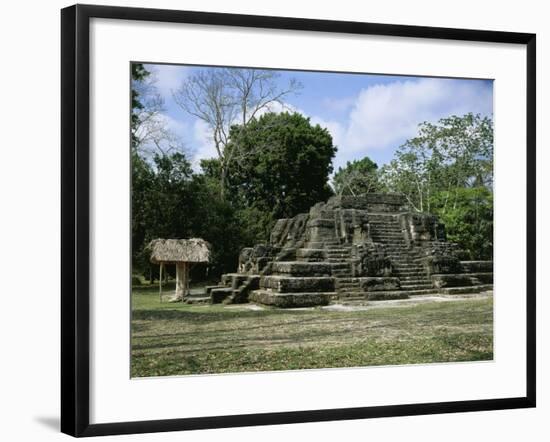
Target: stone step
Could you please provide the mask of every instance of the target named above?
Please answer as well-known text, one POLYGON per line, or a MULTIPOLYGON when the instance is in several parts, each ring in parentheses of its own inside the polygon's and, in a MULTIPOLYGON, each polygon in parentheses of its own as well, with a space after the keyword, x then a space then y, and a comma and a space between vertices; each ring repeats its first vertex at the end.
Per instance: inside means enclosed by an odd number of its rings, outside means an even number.
POLYGON ((371 236, 374 243, 375 242, 379 242, 383 243, 388 246, 397 247, 399 246, 404 247, 406 246, 406 243, 404 239, 400 237, 385 237, 373 235, 371 236))
POLYGON ((187 304, 210 304, 211 302, 211 297, 209 296, 188 296, 184 298, 183 302, 187 304))
MULTIPOLYGON (((406 299, 412 296, 422 296, 434 294, 438 293, 438 290, 434 289, 423 289, 419 290, 409 290, 391 291, 369 292, 365 292, 364 299, 371 301, 382 301, 396 299, 406 299)), ((356 301, 362 298, 354 294, 353 297, 340 297, 339 300, 344 304, 348 303, 353 304, 353 301, 356 301)))
POLYGON ((386 252, 388 255, 392 255, 402 257, 406 257, 410 259, 419 259, 423 257, 424 256, 413 252, 409 249, 403 245, 397 246, 398 245, 389 247, 386 244, 386 252))
POLYGON ((372 301, 385 300, 402 299, 406 299, 409 297, 409 293, 402 291, 380 291, 376 292, 359 292, 347 294, 339 294, 339 300, 344 304, 348 303, 352 304, 355 301, 364 301, 368 300, 372 301))
POLYGON ((358 283, 336 283, 335 286, 338 289, 344 289, 342 290, 353 288, 360 288, 360 284, 358 283))
POLYGON ((371 236, 379 236, 383 237, 386 236, 395 237, 399 237, 404 238, 403 232, 399 231, 393 231, 389 230, 387 231, 371 230, 370 232, 371 236))
POLYGON ((349 268, 350 267, 350 263, 348 262, 342 262, 340 263, 334 263, 330 264, 330 268, 334 270, 335 269, 345 268, 349 268))
POLYGON ((343 277, 352 275, 350 270, 342 270, 340 271, 334 271, 333 274, 334 277, 343 277))
POLYGON ((377 230, 372 230, 369 232, 373 235, 382 236, 399 236, 403 237, 403 233, 401 230, 393 229, 381 230, 383 229, 375 229, 377 230))
POLYGON ((337 289, 336 292, 337 292, 339 296, 344 293, 352 296, 356 296, 359 293, 364 293, 364 290, 360 287, 354 288, 356 287, 345 287, 347 288, 337 289))
POLYGON ((327 305, 333 298, 337 297, 337 292, 311 293, 278 293, 267 290, 254 290, 249 296, 249 300, 256 303, 282 308, 308 307, 322 305, 327 305))
POLYGON ((473 294, 494 289, 492 284, 483 284, 485 285, 480 285, 465 287, 454 287, 438 289, 441 294, 451 295, 473 294))
POLYGON ((335 287, 335 281, 333 277, 305 277, 277 276, 269 275, 267 276, 262 276, 259 283, 260 290, 261 289, 269 290, 282 293, 307 292, 333 292, 335 287))
POLYGON ((359 282, 359 279, 357 278, 350 277, 348 278, 340 278, 336 279, 336 282, 359 282))
POLYGON ((416 275, 412 276, 407 276, 401 277, 399 278, 401 283, 409 283, 424 282, 428 282, 430 281, 425 275, 421 276, 419 275, 416 275))
POLYGON ((211 290, 211 296, 210 294, 211 302, 214 304, 218 303, 222 303, 226 298, 233 294, 233 290, 231 287, 225 288, 216 288, 211 290))
POLYGON ((422 284, 401 284, 401 289, 405 291, 412 290, 418 290, 429 289, 433 288, 432 284, 430 283, 426 283, 422 284))
POLYGON ((331 270, 331 264, 324 262, 314 262, 292 261, 277 261, 272 263, 272 275, 311 276, 330 276, 331 270))

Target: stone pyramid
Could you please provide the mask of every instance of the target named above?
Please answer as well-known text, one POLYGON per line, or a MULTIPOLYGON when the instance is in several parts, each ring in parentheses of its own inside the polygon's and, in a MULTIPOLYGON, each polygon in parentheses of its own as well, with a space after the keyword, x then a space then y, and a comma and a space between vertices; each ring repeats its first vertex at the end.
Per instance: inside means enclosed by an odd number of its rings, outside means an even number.
POLYGON ((325 305, 331 302, 349 303, 373 300, 390 300, 437 293, 448 295, 480 292, 492 289, 493 273, 492 261, 460 261, 460 252, 455 244, 446 241, 445 228, 435 215, 411 212, 402 194, 367 194, 360 196, 336 196, 311 208, 308 214, 300 214, 292 218, 278 220, 271 233, 269 243, 243 249, 240 255, 238 272, 223 275, 221 285, 206 288, 212 302, 238 303, 251 302, 279 307, 300 307, 325 305))

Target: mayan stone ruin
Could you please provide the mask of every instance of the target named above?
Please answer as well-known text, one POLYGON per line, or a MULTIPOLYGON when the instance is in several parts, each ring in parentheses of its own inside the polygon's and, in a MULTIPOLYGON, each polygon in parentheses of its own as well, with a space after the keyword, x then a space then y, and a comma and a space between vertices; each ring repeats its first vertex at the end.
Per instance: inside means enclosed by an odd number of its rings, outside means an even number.
POLYGON ((325 203, 318 203, 306 214, 300 214, 292 218, 278 220, 271 233, 269 243, 243 249, 240 255, 238 272, 223 275, 220 285, 206 288, 212 303, 242 303, 249 302, 278 307, 302 307, 324 305, 331 303, 355 303, 367 301, 401 299, 416 295, 440 294, 447 295, 476 293, 492 289, 493 275, 492 261, 462 261, 457 245, 446 241, 445 227, 433 214, 411 212, 402 194, 367 194, 360 196, 334 196, 325 203))

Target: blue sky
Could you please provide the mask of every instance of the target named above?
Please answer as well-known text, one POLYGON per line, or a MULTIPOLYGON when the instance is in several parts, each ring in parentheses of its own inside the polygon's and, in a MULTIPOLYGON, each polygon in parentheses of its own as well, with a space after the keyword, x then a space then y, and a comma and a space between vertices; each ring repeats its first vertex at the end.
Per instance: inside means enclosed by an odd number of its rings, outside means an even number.
MULTIPOLYGON (((288 97, 285 102, 288 107, 310 117, 312 122, 327 128, 331 134, 338 151, 334 160, 335 171, 349 161, 368 156, 380 166, 390 161, 397 147, 416 134, 418 124, 424 121, 435 122, 439 119, 453 114, 460 115, 470 112, 491 116, 493 111, 493 80, 472 80, 361 74, 351 74, 281 70, 278 81, 285 86, 291 77, 297 79, 303 86, 299 94, 288 97)), ((186 113, 174 102, 171 91, 177 89, 185 77, 191 75, 201 67, 146 64, 146 68, 156 77, 156 88, 165 100, 165 119, 169 127, 181 138, 196 170, 201 159, 216 156, 206 127, 202 122, 186 113)))

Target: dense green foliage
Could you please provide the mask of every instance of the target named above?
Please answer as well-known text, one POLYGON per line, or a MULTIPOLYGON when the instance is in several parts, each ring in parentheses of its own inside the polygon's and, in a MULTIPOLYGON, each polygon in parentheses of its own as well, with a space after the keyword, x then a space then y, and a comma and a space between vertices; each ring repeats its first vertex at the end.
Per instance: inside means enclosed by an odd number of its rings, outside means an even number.
POLYGON ((448 198, 443 201, 443 206, 435 209, 444 210, 450 205, 455 205, 458 198, 454 189, 482 186, 492 187, 493 139, 493 127, 491 118, 470 114, 462 116, 453 116, 441 119, 435 124, 425 122, 419 125, 419 131, 417 136, 408 140, 396 150, 395 159, 381 169, 381 178, 388 189, 405 194, 412 208, 421 212, 432 212, 432 197, 439 192, 447 192, 448 198))
POLYGON ((473 187, 469 188, 456 188, 451 191, 454 195, 449 195, 448 191, 439 192, 432 197, 432 206, 446 227, 448 240, 457 243, 466 254, 466 259, 477 260, 492 259, 493 251, 493 195, 489 188, 483 187, 473 187), (452 197, 455 203, 451 205, 445 203, 452 197))
POLYGON ((327 198, 333 194, 328 184, 329 175, 332 171, 332 159, 336 152, 330 133, 318 125, 312 126, 308 118, 296 113, 292 114, 286 113, 268 113, 250 121, 245 127, 234 126, 231 131, 231 142, 228 147, 238 159, 234 168, 228 179, 233 201, 240 205, 240 212, 249 221, 249 228, 258 232, 265 241, 276 219, 292 217, 299 213, 307 212, 312 205, 327 198))
MULTIPOLYGON (((220 200, 216 191, 203 175, 194 175, 188 162, 180 152, 169 155, 155 155, 152 165, 134 153, 132 159, 133 163, 132 174, 132 239, 133 261, 135 272, 141 272, 147 277, 151 271, 156 272, 156 268, 151 268, 148 262, 148 253, 144 248, 153 238, 179 238, 200 237, 213 244, 213 258, 208 270, 212 276, 218 275, 224 271, 234 270, 239 250, 248 243, 245 231, 233 208, 228 202, 220 200)), ((202 279, 206 274, 204 266, 196 270, 202 279)))
POLYGON ((439 120, 437 124, 421 123, 417 136, 409 140, 399 147, 393 160, 380 170, 380 178, 385 190, 403 193, 414 210, 433 213, 439 216, 446 225, 449 240, 457 242, 471 259, 492 259, 493 239, 493 201, 492 194, 493 172, 493 127, 491 118, 470 114, 462 116, 453 116, 439 120))
POLYGON ((352 195, 354 196, 367 193, 380 191, 380 186, 378 172, 378 165, 368 157, 364 157, 363 159, 350 162, 348 161, 345 168, 339 168, 334 176, 333 181, 335 192, 339 195, 352 195))

